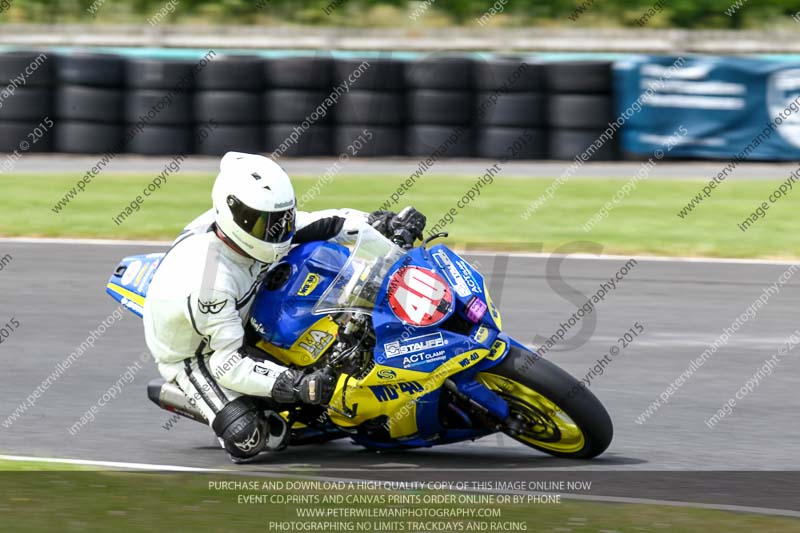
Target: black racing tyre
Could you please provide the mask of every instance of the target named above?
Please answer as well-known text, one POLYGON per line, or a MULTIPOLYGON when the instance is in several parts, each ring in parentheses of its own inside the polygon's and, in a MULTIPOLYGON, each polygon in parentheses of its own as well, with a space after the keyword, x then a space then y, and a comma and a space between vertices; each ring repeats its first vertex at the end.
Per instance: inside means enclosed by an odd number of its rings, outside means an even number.
POLYGON ((478 129, 476 137, 476 153, 477 157, 501 160, 516 160, 547 159, 547 135, 545 130, 539 129, 492 127, 478 129))
POLYGON ((60 121, 56 123, 54 139, 54 151, 58 152, 69 153, 99 154, 109 152, 114 152, 120 150, 124 134, 124 127, 120 124, 101 124, 89 122, 71 121, 60 121))
POLYGON ((264 59, 258 56, 242 55, 231 55, 227 56, 217 56, 213 58, 201 69, 197 73, 195 86, 198 90, 235 91, 259 91, 264 89, 263 65, 264 59))
POLYGON ((403 155, 404 149, 404 130, 400 127, 377 126, 371 125, 339 125, 334 128, 333 139, 333 149, 334 155, 346 155, 350 157, 372 157, 395 156, 403 155))
POLYGON ((6 86, 14 79, 24 78, 26 87, 40 87, 53 85, 56 59, 52 53, 36 51, 12 51, 0 53, 0 85, 6 86))
POLYGON ((194 153, 220 157, 229 151, 233 151, 249 153, 260 153, 263 146, 263 127, 259 126, 225 125, 220 124, 211 129, 204 125, 195 125, 195 144, 194 153))
POLYGON ((124 120, 129 123, 143 121, 148 124, 163 125, 175 125, 190 124, 194 121, 192 96, 188 93, 172 92, 168 90, 154 90, 138 90, 126 92, 124 96, 124 120))
POLYGON ((380 58, 365 58, 363 59, 335 59, 334 64, 334 71, 333 78, 334 86, 340 86, 347 81, 349 89, 356 90, 400 91, 405 89, 404 78, 404 61, 380 58))
POLYGON ((398 125, 405 123, 405 93, 397 92, 355 91, 343 94, 334 109, 335 122, 342 124, 398 125))
POLYGON ((477 380, 508 401, 512 416, 520 422, 521 434, 506 434, 525 445, 558 457, 588 459, 598 456, 608 448, 613 437, 613 424, 605 408, 589 389, 580 386, 581 382, 551 362, 529 351, 513 346, 500 364, 477 375, 477 380))
POLYGON ((59 119, 82 121, 92 121, 108 123, 122 122, 124 112, 124 94, 122 90, 116 89, 68 85, 63 85, 56 88, 55 99, 55 114, 59 119))
POLYGON ((262 97, 261 93, 238 91, 200 91, 194 94, 194 113, 195 121, 202 122, 213 120, 221 124, 239 125, 250 124, 258 124, 263 122, 262 97))
POLYGON ((193 90, 195 76, 193 70, 199 62, 188 60, 172 60, 137 58, 126 61, 126 87, 136 89, 152 90, 161 89, 166 91, 187 92, 193 90))
POLYGON ((418 90, 407 93, 407 106, 409 122, 413 124, 461 125, 471 124, 473 118, 474 94, 470 92, 466 92, 431 90, 418 90))
POLYGON ((90 53, 70 53, 57 56, 56 67, 56 77, 59 83, 64 84, 104 87, 120 87, 124 85, 125 79, 125 59, 119 55, 90 53))
POLYGON ((193 152, 193 138, 194 130, 192 126, 169 126, 149 124, 137 133, 133 134, 132 128, 126 131, 130 139, 125 148, 127 153, 147 155, 158 155, 187 154, 193 152))
POLYGON ((277 152, 276 155, 290 157, 319 156, 326 156, 333 155, 332 141, 333 137, 333 130, 331 126, 314 124, 302 132, 295 124, 271 124, 266 126, 265 137, 265 151, 269 153, 277 152))
POLYGON ((322 124, 331 122, 336 106, 329 106, 323 103, 330 93, 323 91, 311 91, 291 89, 266 90, 263 94, 263 101, 264 121, 268 123, 282 123, 299 124, 308 119, 309 123, 322 124))
POLYGON ((547 90, 553 93, 599 93, 608 94, 612 92, 613 84, 612 69, 613 63, 609 61, 562 61, 543 64, 547 90))
POLYGON ((616 144, 613 140, 604 142, 600 140, 602 146, 590 148, 600 137, 604 130, 600 129, 595 130, 549 129, 548 158, 556 160, 571 160, 588 150, 588 160, 595 161, 609 161, 618 159, 616 149, 616 144))
POLYGON ((269 58, 264 61, 264 67, 265 83, 268 88, 287 89, 320 90, 329 91, 333 83, 333 66, 334 62, 331 57, 317 56, 297 57, 269 58))
POLYGON ((474 85, 473 67, 475 62, 471 58, 459 56, 439 56, 426 58, 408 63, 405 70, 405 86, 411 89, 430 89, 464 91, 471 91, 474 85))
POLYGON ((14 93, 4 100, 0 100, 0 121, 12 121, 34 119, 40 119, 51 114, 53 109, 52 102, 52 91, 48 88, 17 88, 14 93))
POLYGON ((475 114, 477 123, 486 126, 503 126, 507 127, 530 126, 540 126, 545 124, 545 105, 547 100, 544 94, 536 93, 508 93, 502 94, 487 92, 489 93, 479 93, 477 97, 475 114))
POLYGON ((519 58, 495 58, 486 60, 477 60, 474 67, 475 87, 478 91, 487 92, 499 91, 504 92, 540 92, 544 87, 544 69, 542 63, 536 63, 519 58))
POLYGON ((52 127, 47 128, 47 132, 43 130, 48 126, 39 120, 26 120, 28 121, 0 122, 0 153, 12 153, 16 151, 21 154, 33 152, 35 153, 52 152, 52 127), (41 132, 41 137, 37 134, 41 132))
POLYGON ((614 118, 613 100, 611 96, 601 95, 573 95, 550 95, 547 102, 547 123, 553 127, 584 129, 606 127, 614 118))
POLYGON ((456 158, 471 157, 473 153, 473 132, 468 126, 435 125, 414 125, 408 127, 406 131, 406 154, 412 156, 430 156, 434 154, 443 158, 456 158))

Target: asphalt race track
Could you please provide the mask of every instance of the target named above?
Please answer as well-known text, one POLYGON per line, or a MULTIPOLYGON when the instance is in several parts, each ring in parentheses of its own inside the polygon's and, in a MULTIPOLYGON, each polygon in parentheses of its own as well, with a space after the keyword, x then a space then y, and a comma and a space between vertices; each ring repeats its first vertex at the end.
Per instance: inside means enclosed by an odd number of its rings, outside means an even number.
MULTIPOLYGON (((606 454, 589 462, 556 459, 493 435, 477 442, 402 453, 375 454, 341 441, 322 446, 300 447, 264 457, 258 465, 232 466, 207 428, 182 418, 169 431, 163 428, 171 416, 150 403, 145 394, 145 383, 157 374, 153 361, 147 358, 131 384, 123 384, 119 396, 97 411, 95 420, 73 435, 68 430, 145 352, 141 320, 127 312, 14 422, 7 418, 59 364, 118 306, 103 291, 108 276, 122 256, 160 250, 161 246, 130 245, 47 244, 0 240, 0 255, 13 257, 0 271, 0 326, 13 318, 20 324, 0 345, 0 454, 280 472, 290 471, 333 478, 464 480, 558 479, 595 480, 589 496, 614 496, 764 507, 800 511, 800 485, 796 465, 800 442, 799 349, 782 356, 779 364, 711 430, 705 423, 800 327, 796 308, 800 297, 800 275, 789 279, 663 406, 641 425, 636 419, 753 301, 789 267, 783 263, 640 260, 588 317, 597 317, 594 329, 578 324, 564 337, 570 340, 582 327, 580 346, 546 355, 578 378, 585 376, 595 364, 638 321, 645 330, 591 382, 591 388, 607 408, 615 424, 615 438, 606 454)), ((534 344, 534 335, 548 336, 628 260, 623 258, 567 258, 560 266, 561 280, 583 295, 550 287, 558 281, 545 275, 548 258, 482 255, 475 257, 484 273, 492 275, 493 296, 503 312, 505 330, 527 344, 534 344)))

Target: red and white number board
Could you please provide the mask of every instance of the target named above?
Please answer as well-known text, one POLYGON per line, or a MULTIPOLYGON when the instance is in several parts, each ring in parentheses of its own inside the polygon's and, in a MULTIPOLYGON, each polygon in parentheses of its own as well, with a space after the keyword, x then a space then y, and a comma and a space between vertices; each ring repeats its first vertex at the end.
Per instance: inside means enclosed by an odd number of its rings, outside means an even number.
POLYGON ((415 266, 401 268, 393 274, 389 281, 388 290, 389 304, 395 315, 405 323, 417 326, 427 326, 435 324, 444 319, 452 305, 453 299, 452 292, 446 281, 438 274, 431 270, 415 266))

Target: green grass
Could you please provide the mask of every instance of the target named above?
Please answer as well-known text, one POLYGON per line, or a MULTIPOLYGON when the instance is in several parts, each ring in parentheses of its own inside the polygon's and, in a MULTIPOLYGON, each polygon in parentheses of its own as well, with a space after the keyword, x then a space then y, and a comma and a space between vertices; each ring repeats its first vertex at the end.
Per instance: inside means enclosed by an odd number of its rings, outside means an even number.
MULTIPOLYGON (((603 253, 729 257, 800 258, 800 214, 798 190, 770 207, 767 216, 744 233, 736 227, 780 182, 774 181, 729 180, 718 186, 713 195, 684 220, 675 215, 702 187, 702 180, 652 180, 639 182, 635 190, 588 233, 581 228, 628 179, 572 179, 566 182, 548 204, 523 221, 520 214, 549 186, 550 180, 510 178, 501 176, 481 190, 483 194, 456 215, 454 222, 446 227, 452 244, 497 249, 551 251, 573 241, 593 241, 603 246, 603 253)), ((146 200, 142 208, 118 226, 111 220, 153 179, 153 175, 100 174, 60 215, 50 209, 76 181, 75 175, 0 174, 3 194, 0 198, 0 234, 10 236, 61 236, 172 239, 189 220, 210 206, 210 191, 214 175, 181 174, 170 178, 167 184, 146 200)), ((320 195, 302 206, 306 210, 351 206, 366 211, 377 209, 407 176, 373 178, 341 175, 322 187, 320 195)), ((474 185, 476 177, 426 175, 403 197, 395 209, 411 203, 426 214, 431 228, 474 185)), ((298 199, 318 180, 310 176, 293 176, 298 199)), ((590 249, 588 244, 579 244, 577 249, 590 249)))
MULTIPOLYGON (((397 531, 418 531, 409 522, 445 522, 450 528, 446 531, 468 531, 466 522, 487 524, 487 529, 471 529, 478 531, 489 531, 492 523, 523 523, 528 531, 578 530, 587 532, 608 531, 647 531, 702 532, 714 529, 732 533, 758 531, 778 533, 798 531, 799 521, 795 519, 723 511, 642 504, 618 504, 561 499, 560 503, 425 503, 343 503, 321 502, 325 494, 387 496, 394 494, 428 496, 454 493, 419 491, 392 492, 379 490, 359 490, 348 487, 324 490, 320 487, 288 490, 265 487, 262 483, 289 482, 289 478, 254 478, 232 475, 132 473, 128 472, 69 472, 44 470, 39 472, 0 472, 0 531, 28 532, 51 531, 82 531, 87 532, 160 530, 198 533, 208 531, 269 531, 269 521, 360 523, 393 520, 383 519, 334 517, 328 518, 298 518, 296 509, 307 508, 353 509, 366 508, 409 507, 420 509, 447 508, 455 509, 476 508, 500 510, 500 518, 397 518, 406 527, 397 531), (285 501, 270 503, 270 496, 315 495, 319 496, 319 503, 314 504, 285 501), (258 481, 258 489, 238 489, 212 485, 211 481, 258 481), (240 500, 240 495, 268 496, 266 502, 240 500)), ((0 470, 8 465, 0 461, 0 470)))
POLYGON ((53 471, 79 471, 96 470, 92 467, 78 465, 59 463, 36 461, 19 461, 0 459, 0 478, 4 472, 30 472, 53 471))

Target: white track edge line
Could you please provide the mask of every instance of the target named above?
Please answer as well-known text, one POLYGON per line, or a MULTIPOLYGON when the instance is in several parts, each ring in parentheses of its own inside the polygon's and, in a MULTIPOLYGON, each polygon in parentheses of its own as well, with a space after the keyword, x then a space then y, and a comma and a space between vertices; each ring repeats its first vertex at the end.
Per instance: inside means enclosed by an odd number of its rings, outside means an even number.
POLYGON ((163 465, 140 463, 135 463, 87 460, 74 459, 29 457, 30 456, 0 455, 0 460, 4 460, 22 462, 35 462, 89 466, 154 471, 187 472, 236 472, 232 470, 208 468, 190 467, 171 465, 163 465))

